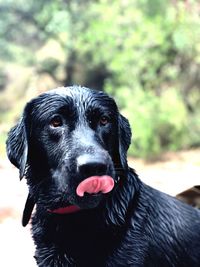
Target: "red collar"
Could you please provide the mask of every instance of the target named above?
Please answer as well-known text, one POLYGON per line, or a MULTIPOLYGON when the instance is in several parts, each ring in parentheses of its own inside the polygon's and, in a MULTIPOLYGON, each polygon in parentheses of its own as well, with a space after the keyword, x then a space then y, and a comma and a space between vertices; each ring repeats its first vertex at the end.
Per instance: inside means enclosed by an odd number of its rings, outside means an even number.
POLYGON ((81 210, 78 206, 72 205, 64 207, 63 207, 52 210, 47 210, 51 213, 58 214, 68 214, 77 212, 81 210))

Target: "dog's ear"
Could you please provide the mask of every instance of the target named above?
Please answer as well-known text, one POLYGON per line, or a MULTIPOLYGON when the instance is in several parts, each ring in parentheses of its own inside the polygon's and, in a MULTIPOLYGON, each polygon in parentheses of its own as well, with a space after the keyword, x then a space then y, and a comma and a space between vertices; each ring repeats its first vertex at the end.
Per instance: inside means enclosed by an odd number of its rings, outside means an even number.
POLYGON ((132 135, 130 126, 129 122, 123 115, 119 114, 119 120, 118 118, 119 128, 119 154, 122 167, 125 169, 128 167, 127 164, 127 152, 129 147, 131 143, 131 137, 132 135))
POLYGON ((31 217, 33 209, 35 205, 35 202, 33 198, 30 194, 31 193, 29 193, 26 201, 23 213, 22 220, 22 225, 25 227, 28 223, 31 217))
POLYGON ((8 137, 6 143, 7 154, 9 159, 13 165, 15 165, 19 170, 20 179, 22 179, 25 173, 27 161, 28 153, 28 144, 29 134, 28 132, 31 126, 27 125, 28 123, 27 113, 29 108, 29 104, 27 104, 22 117, 15 127, 13 127, 8 134, 8 137))
MULTIPOLYGON (((28 103, 26 106, 22 117, 16 126, 13 127, 8 134, 8 138, 6 143, 7 153, 8 157, 12 164, 16 166, 19 170, 20 178, 21 180, 23 178, 26 170, 28 154, 28 146, 30 135, 31 130, 30 119, 29 117, 30 113, 31 103, 28 103)), ((23 213, 22 223, 23 227, 27 225, 30 219, 35 203, 33 199, 29 193, 28 196, 23 213)))

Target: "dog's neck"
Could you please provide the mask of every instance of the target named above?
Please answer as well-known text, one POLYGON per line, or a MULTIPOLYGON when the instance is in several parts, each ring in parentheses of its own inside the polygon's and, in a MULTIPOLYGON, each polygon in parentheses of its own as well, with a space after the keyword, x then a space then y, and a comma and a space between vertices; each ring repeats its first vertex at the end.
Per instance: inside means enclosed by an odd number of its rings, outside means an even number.
POLYGON ((127 218, 128 215, 129 217, 130 210, 133 210, 134 206, 135 199, 138 198, 138 194, 141 182, 140 181, 137 175, 133 169, 129 168, 127 173, 126 176, 121 177, 111 197, 106 203, 106 213, 105 218, 108 225, 118 226, 122 226, 124 225, 127 218))

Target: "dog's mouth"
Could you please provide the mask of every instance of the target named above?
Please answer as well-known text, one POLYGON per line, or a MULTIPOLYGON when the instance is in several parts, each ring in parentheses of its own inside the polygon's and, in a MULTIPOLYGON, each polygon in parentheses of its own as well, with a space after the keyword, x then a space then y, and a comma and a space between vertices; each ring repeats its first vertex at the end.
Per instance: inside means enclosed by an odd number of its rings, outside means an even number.
MULTIPOLYGON (((85 199, 87 203, 87 199, 91 199, 91 198, 96 200, 98 198, 103 194, 106 194, 113 190, 114 184, 114 180, 111 176, 106 175, 102 176, 92 176, 83 180, 77 187, 76 190, 76 194, 80 200, 85 199)), ((66 214, 75 213, 82 210, 82 205, 75 205, 68 203, 66 206, 57 208, 55 209, 49 210, 49 212, 57 214, 66 214)))

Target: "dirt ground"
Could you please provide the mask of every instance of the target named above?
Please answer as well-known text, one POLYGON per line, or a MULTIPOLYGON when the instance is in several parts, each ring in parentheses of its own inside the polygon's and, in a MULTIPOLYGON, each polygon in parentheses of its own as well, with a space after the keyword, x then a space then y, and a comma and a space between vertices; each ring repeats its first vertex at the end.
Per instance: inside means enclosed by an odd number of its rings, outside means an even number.
MULTIPOLYGON (((21 224, 21 216, 27 194, 27 190, 25 181, 19 182, 18 171, 6 160, 0 160, 0 243, 1 259, 0 266, 7 267, 19 266, 22 267, 32 267, 36 266, 33 258, 34 252, 34 246, 30 232, 30 226, 23 228, 21 224)), ((164 155, 162 157, 159 161, 148 163, 138 159, 130 158, 129 161, 130 166, 136 170, 142 180, 149 185, 173 196, 174 196, 188 188, 192 187, 194 185, 200 185, 200 149, 195 149, 197 150, 184 151, 176 153, 171 152, 164 155)))

